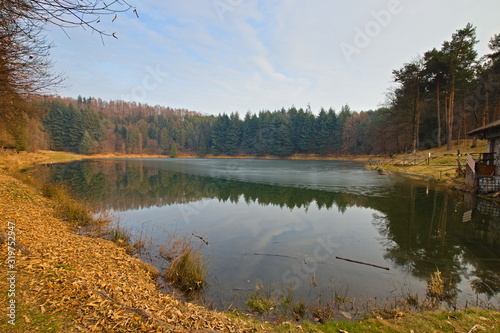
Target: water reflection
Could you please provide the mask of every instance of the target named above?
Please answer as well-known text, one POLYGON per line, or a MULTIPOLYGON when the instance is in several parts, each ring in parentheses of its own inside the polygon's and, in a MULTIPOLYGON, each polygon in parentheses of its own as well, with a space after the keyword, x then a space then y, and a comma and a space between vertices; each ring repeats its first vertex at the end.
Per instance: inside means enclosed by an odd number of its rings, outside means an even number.
POLYGON ((133 221, 138 228, 137 219, 152 221, 150 236, 161 242, 156 228, 165 224, 165 220, 175 221, 176 227, 189 233, 195 230, 210 237, 211 274, 217 278, 212 284, 215 294, 249 287, 244 281, 263 280, 309 284, 312 274, 319 285, 347 284, 353 297, 390 297, 391 283, 408 279, 419 294, 425 294, 425 285, 431 274, 439 268, 446 282, 447 293, 471 302, 476 300, 476 293, 484 296, 492 304, 498 305, 498 294, 500 290, 499 263, 500 210, 497 204, 439 191, 401 178, 375 175, 354 164, 295 161, 176 161, 167 163, 149 160, 113 161, 81 162, 63 165, 53 165, 39 170, 39 177, 54 181, 64 181, 76 196, 100 209, 122 211, 121 219, 133 221), (335 261, 335 255, 360 259, 392 268, 389 273, 335 261), (322 265, 305 266, 306 258, 314 258, 322 242, 329 244, 331 252, 322 265), (247 253, 264 253, 279 254, 297 258, 297 262, 273 257, 248 257, 247 253), (464 213, 470 212, 470 219, 464 219, 464 213))
POLYGON ((479 294, 485 294, 491 297, 498 294, 500 287, 500 261, 498 256, 500 247, 500 204, 492 201, 471 196, 466 196, 465 200, 466 208, 472 212, 470 221, 467 221, 462 241, 467 250, 465 251, 464 260, 473 267, 471 273, 471 283, 473 290, 479 294))

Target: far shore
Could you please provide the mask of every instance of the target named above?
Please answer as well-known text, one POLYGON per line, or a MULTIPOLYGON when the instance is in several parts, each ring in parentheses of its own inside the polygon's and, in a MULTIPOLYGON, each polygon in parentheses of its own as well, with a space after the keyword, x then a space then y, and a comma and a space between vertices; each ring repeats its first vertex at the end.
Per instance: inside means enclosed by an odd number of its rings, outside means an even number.
MULTIPOLYGON (((236 155, 222 155, 206 154, 202 156, 190 153, 179 153, 176 158, 190 158, 213 159, 267 159, 276 160, 280 159, 293 160, 330 160, 353 161, 365 163, 376 157, 375 155, 330 155, 308 154, 296 154, 282 157, 278 156, 268 155, 261 156, 240 154, 236 155)), ((73 156, 74 160, 87 159, 95 159, 136 158, 164 158, 168 159, 173 158, 168 155, 154 154, 138 154, 116 153, 101 153, 84 155, 71 153, 68 152, 68 157, 73 156)), ((48 156, 54 155, 64 152, 44 151, 39 151, 35 152, 48 156)))
MULTIPOLYGON (((464 177, 458 170, 465 167, 465 162, 461 162, 465 153, 486 152, 486 141, 479 141, 476 147, 472 147, 472 140, 462 140, 459 144, 455 144, 452 150, 446 150, 446 146, 419 151, 415 153, 395 154, 390 156, 378 155, 330 155, 308 154, 296 154, 284 157, 268 155, 263 156, 247 155, 222 155, 206 154, 202 156, 191 153, 180 152, 175 158, 233 159, 303 160, 349 161, 362 163, 369 169, 378 171, 382 174, 388 174, 393 173, 441 185, 453 189, 463 189, 464 183, 464 177)), ((102 153, 85 155, 68 152, 40 150, 35 152, 23 153, 24 158, 16 158, 17 153, 12 155, 4 154, 4 161, 9 161, 6 166, 21 168, 36 164, 42 164, 63 163, 81 160, 98 159, 158 158, 171 159, 170 155, 148 154, 102 153)))

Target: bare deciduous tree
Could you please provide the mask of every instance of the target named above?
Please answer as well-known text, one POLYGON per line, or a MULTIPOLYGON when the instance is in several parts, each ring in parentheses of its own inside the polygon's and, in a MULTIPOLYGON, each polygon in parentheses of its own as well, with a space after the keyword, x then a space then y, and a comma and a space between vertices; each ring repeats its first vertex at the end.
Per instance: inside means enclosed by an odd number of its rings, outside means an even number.
POLYGON ((53 73, 51 69, 52 65, 49 55, 51 44, 46 41, 43 29, 45 25, 54 25, 63 29, 78 27, 96 32, 101 36, 112 36, 116 38, 115 33, 109 33, 99 28, 98 24, 103 16, 113 16, 113 22, 118 14, 131 10, 137 15, 136 9, 123 0, 111 0, 107 3, 103 0, 2 0, 0 4, 0 119, 3 126, 0 130, 10 132, 17 142, 22 133, 30 108, 26 101, 26 97, 35 94, 45 94, 62 83, 63 79, 62 75, 53 73))
POLYGON ((6 14, 11 17, 13 21, 21 23, 18 28, 21 30, 28 26, 39 23, 55 25, 64 28, 82 27, 106 36, 115 35, 101 30, 97 25, 103 16, 113 16, 113 22, 118 14, 132 10, 138 16, 136 9, 124 0, 113 0, 109 1, 99 0, 33 0, 29 1, 21 0, 4 0, 0 6, 2 14, 6 14))

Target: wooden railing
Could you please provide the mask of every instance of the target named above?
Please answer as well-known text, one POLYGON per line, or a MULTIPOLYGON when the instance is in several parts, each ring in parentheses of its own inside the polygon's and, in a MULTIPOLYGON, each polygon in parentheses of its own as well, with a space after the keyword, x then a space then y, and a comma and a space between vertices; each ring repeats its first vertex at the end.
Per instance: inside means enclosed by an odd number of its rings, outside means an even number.
POLYGON ((471 154, 467 154, 467 163, 474 174, 475 174, 476 170, 476 163, 471 154))

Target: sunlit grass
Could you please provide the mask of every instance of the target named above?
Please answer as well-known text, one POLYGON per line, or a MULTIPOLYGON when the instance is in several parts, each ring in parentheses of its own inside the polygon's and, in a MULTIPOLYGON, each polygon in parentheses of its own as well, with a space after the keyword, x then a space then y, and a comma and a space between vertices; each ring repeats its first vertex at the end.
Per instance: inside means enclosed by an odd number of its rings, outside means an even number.
MULTIPOLYGON (((476 147, 472 147, 472 140, 462 140, 458 145, 454 144, 452 150, 446 150, 446 146, 419 151, 415 155, 409 154, 397 154, 389 158, 383 158, 379 160, 381 164, 369 166, 372 168, 380 168, 385 170, 413 175, 435 182, 449 183, 455 186, 459 186, 464 182, 464 178, 457 171, 459 162, 463 170, 465 167, 465 153, 479 153, 486 152, 487 141, 483 140, 479 140, 476 147), (457 156, 459 151, 462 156, 457 156)), ((372 161, 377 161, 377 158, 373 156, 372 161)))

